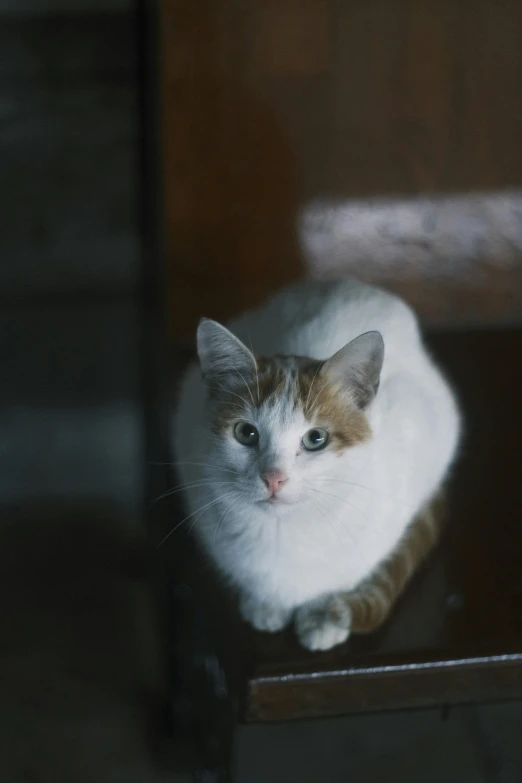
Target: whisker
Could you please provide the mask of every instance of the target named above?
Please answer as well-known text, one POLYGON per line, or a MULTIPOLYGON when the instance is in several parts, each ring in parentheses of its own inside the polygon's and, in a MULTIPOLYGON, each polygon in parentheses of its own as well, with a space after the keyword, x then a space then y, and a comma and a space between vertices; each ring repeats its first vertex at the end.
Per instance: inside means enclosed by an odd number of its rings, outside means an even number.
MULTIPOLYGON (((307 496, 303 498, 303 499, 309 509, 313 510, 311 511, 313 512, 315 507, 312 503, 312 499, 308 496, 307 496)), ((316 536, 312 536, 315 542, 318 542, 319 540, 316 536)), ((311 532, 312 528, 308 528, 309 532, 311 532)))
POLYGON ((204 467, 215 470, 220 470, 230 472, 237 475, 237 471, 232 469, 228 469, 224 467, 211 465, 210 463, 194 462, 180 461, 182 462, 162 463, 152 463, 155 464, 160 464, 169 465, 174 467, 180 465, 187 465, 204 467))
POLYGON ((180 526, 193 517, 194 515, 204 511, 209 508, 216 503, 227 498, 235 494, 235 490, 225 495, 215 499, 209 503, 198 509, 187 516, 176 525, 172 529, 159 543, 156 548, 160 548, 180 526))
MULTIPOLYGON (((200 515, 193 520, 187 532, 187 535, 190 535, 191 532, 201 515, 200 515)), ((238 494, 237 490, 233 490, 230 494, 223 496, 217 500, 223 500, 234 495, 234 494, 238 494)))
POLYGON ((310 490, 317 493, 334 498, 343 502, 344 502, 363 516, 370 525, 371 523, 369 519, 363 511, 351 503, 346 499, 339 496, 316 489, 309 487, 310 490))
POLYGON ((233 368, 236 373, 240 376, 247 389, 249 393, 254 407, 256 406, 252 392, 244 377, 240 371, 235 368, 233 368))
POLYGON ((311 392, 318 373, 321 368, 323 365, 323 363, 320 363, 316 369, 309 390, 304 408, 305 414, 308 410, 308 404, 311 392))
POLYGON ((332 530, 335 534, 340 544, 342 544, 341 540, 338 534, 333 525, 330 517, 326 511, 322 509, 322 507, 311 498, 309 497, 310 502, 312 502, 316 509, 318 509, 320 513, 322 513, 325 518, 328 522, 332 530))
POLYGON ((314 408, 313 407, 315 404, 322 391, 328 386, 329 382, 328 380, 319 390, 314 399, 313 402, 310 407, 314 408))
POLYGON ((244 403, 247 408, 249 407, 249 403, 248 402, 245 398, 229 389, 223 386, 218 386, 217 389, 222 391, 228 394, 235 396, 240 399, 244 403))
MULTIPOLYGON (((346 503, 364 517, 368 523, 368 527, 365 532, 365 536, 369 535, 374 540, 379 534, 382 528, 383 523, 382 520, 370 520, 364 512, 346 499, 332 494, 309 487, 309 489, 316 492, 342 501, 346 503)), ((358 547, 362 557, 365 557, 359 547, 358 547)), ((359 523, 359 529, 362 527, 363 523, 359 523)), ((343 524, 340 519, 337 520, 342 524, 343 524)))
POLYGON ((218 400, 213 402, 214 405, 224 405, 228 407, 226 408, 230 408, 235 409, 239 411, 244 412, 244 406, 240 406, 239 404, 230 402, 228 401, 218 400))
POLYGON ((405 503, 398 499, 379 489, 366 486, 359 483, 354 482, 346 480, 335 479, 325 478, 314 479, 314 482, 321 481, 340 483, 355 487, 364 489, 371 492, 375 492, 380 494, 399 504, 403 505, 406 508, 414 508, 409 504, 405 503))
POLYGON ((354 544, 356 544, 351 531, 344 524, 331 509, 324 508, 320 504, 318 499, 314 499, 317 507, 322 511, 323 515, 327 516, 329 520, 331 516, 342 525, 347 531, 352 539, 354 544))
POLYGON ((246 326, 249 339, 250 349, 252 355, 254 359, 254 364, 256 376, 257 392, 257 403, 259 406, 260 400, 260 394, 259 379, 257 361, 254 352, 251 337, 249 326, 247 321, 246 326))
MULTIPOLYGON (((335 514, 330 510, 329 512, 335 520, 339 524, 345 529, 349 536, 354 546, 357 550, 362 560, 364 561, 367 559, 362 550, 352 531, 340 518, 339 516, 335 514)), ((325 512, 328 513, 328 511, 325 512)))
POLYGON ((196 488, 206 486, 220 485, 227 484, 236 484, 232 481, 199 481, 197 482, 190 482, 186 484, 179 486, 173 488, 168 490, 161 495, 156 498, 151 505, 153 505, 163 499, 169 496, 188 489, 196 488))
POLYGON ((237 505, 241 499, 240 493, 238 493, 238 497, 237 499, 224 514, 222 514, 219 520, 217 525, 214 530, 213 542, 214 544, 218 533, 222 526, 225 520, 229 518, 233 510, 237 505))

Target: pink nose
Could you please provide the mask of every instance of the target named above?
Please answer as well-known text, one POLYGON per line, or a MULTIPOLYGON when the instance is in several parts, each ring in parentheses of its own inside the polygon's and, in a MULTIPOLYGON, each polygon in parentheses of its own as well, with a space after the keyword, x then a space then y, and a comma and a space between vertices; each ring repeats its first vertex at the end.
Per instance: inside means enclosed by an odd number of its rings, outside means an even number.
POLYGON ((280 471, 270 472, 262 476, 263 481, 272 495, 276 495, 282 488, 288 479, 288 476, 284 472, 280 471))

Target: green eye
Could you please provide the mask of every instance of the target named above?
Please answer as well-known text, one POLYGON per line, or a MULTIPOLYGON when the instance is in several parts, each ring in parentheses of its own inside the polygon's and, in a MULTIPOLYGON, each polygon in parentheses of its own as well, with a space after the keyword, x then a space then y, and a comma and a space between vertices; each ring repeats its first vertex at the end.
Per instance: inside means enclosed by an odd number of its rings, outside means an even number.
POLYGON ((234 435, 238 442, 246 446, 254 446, 258 444, 259 440, 259 433, 256 427, 248 422, 242 421, 236 424, 234 428, 234 435))
POLYGON ((327 430, 320 428, 314 428, 310 430, 303 436, 302 441, 304 448, 310 451, 315 451, 323 449, 328 444, 329 436, 327 430))

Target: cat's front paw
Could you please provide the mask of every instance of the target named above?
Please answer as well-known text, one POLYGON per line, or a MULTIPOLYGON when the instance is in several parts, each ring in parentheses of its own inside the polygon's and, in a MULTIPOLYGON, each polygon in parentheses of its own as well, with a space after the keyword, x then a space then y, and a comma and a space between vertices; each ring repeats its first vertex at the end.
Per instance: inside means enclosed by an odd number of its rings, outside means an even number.
POLYGON ((290 611, 269 603, 260 602, 249 596, 242 596, 240 602, 240 610, 242 618, 259 631, 270 632, 276 632, 281 630, 289 623, 291 616, 290 611))
POLYGON ((348 604, 343 596, 332 595, 304 605, 296 612, 295 621, 295 630, 300 643, 306 648, 313 651, 329 649, 346 641, 350 635, 351 625, 351 612, 348 604))

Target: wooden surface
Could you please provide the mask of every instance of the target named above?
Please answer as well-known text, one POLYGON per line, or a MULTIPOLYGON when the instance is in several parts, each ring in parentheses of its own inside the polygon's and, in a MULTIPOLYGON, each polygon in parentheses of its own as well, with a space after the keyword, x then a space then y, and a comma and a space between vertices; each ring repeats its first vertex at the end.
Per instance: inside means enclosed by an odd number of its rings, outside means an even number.
POLYGON ((238 699, 238 716, 244 721, 266 721, 341 714, 376 709, 389 709, 491 699, 522 698, 522 505, 520 493, 522 416, 518 381, 522 352, 522 332, 449 333, 430 338, 429 344, 455 386, 465 413, 465 433, 459 458, 450 483, 450 520, 442 545, 410 585, 391 618, 381 631, 365 637, 353 637, 347 644, 326 653, 309 653, 299 647, 291 631, 273 635, 256 633, 240 621, 232 597, 218 588, 206 561, 192 553, 190 540, 180 528, 169 544, 169 554, 176 558, 186 627, 185 644, 189 658, 201 642, 201 628, 206 628, 208 646, 216 645, 212 653, 213 666, 227 684, 229 698, 238 699))
POLYGON ((437 233, 437 214, 422 215, 416 235, 398 233, 398 257, 392 269, 381 249, 389 237, 369 237, 371 251, 362 258, 347 247, 335 274, 354 273, 368 280, 383 282, 401 293, 431 322, 509 322, 522 317, 522 272, 520 243, 514 242, 507 224, 520 219, 520 202, 509 198, 522 182, 522 3, 512 0, 344 0, 160 0, 161 97, 166 261, 170 272, 171 330, 175 336, 190 334, 200 314, 223 319, 253 304, 291 279, 325 273, 322 257, 314 267, 301 248, 297 231, 301 215, 320 198, 349 206, 377 198, 441 197, 458 194, 472 201, 475 194, 492 195, 494 208, 484 231, 466 213, 454 231, 456 240, 464 236, 472 250, 468 257, 437 233))

